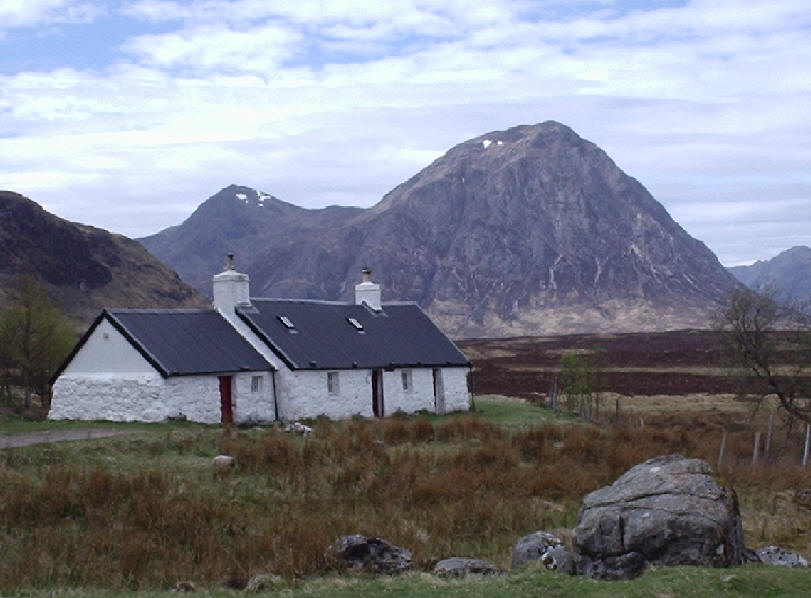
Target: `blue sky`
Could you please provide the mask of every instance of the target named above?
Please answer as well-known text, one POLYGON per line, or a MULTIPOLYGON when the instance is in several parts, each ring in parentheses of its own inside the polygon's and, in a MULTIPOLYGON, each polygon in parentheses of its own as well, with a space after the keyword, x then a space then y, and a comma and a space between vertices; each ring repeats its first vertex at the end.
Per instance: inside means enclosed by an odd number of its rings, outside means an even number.
POLYGON ((245 184, 307 208, 338 204, 369 206, 459 141, 519 124, 558 120, 605 149, 621 168, 644 184, 682 226, 713 249, 725 265, 751 263, 797 244, 811 245, 811 5, 808 0, 696 0, 679 2, 590 0, 400 0, 388 3, 341 0, 119 0, 3 0, 0 4, 0 188, 22 192, 59 216, 138 237, 181 222, 197 205, 228 183, 245 184))

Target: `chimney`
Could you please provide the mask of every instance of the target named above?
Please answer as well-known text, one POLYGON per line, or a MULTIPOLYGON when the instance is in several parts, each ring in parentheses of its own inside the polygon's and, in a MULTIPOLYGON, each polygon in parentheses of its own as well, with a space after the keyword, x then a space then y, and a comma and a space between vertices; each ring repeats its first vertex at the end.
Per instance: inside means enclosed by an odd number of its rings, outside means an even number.
POLYGON ((227 318, 234 315, 235 307, 240 306, 250 306, 249 291, 249 275, 236 272, 234 265, 234 254, 229 254, 225 270, 213 276, 213 301, 215 308, 227 318))
POLYGON ((365 267, 362 271, 362 282, 355 286, 355 304, 360 305, 365 304, 370 308, 376 311, 382 310, 381 301, 381 292, 380 285, 371 281, 371 270, 365 267))

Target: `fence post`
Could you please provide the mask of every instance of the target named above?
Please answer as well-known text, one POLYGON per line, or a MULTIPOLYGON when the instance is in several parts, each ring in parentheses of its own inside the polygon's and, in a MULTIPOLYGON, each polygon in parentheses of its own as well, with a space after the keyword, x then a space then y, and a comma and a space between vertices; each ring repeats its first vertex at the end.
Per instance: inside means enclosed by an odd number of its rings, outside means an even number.
POLYGON ((716 470, 719 471, 722 465, 724 456, 726 442, 727 436, 727 432, 725 427, 722 432, 721 444, 720 445, 718 458, 716 470))

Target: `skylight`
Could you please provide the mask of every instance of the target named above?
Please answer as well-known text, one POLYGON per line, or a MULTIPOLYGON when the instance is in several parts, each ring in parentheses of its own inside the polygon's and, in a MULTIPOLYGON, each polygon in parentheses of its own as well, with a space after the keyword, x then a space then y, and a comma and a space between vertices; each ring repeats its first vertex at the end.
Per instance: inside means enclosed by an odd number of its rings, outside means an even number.
POLYGON ((294 329, 295 327, 294 323, 291 321, 289 317, 282 315, 277 317, 285 327, 289 329, 294 329))
POLYGON ((352 317, 348 317, 347 320, 354 328, 360 331, 364 330, 363 329, 363 325, 356 319, 352 317))

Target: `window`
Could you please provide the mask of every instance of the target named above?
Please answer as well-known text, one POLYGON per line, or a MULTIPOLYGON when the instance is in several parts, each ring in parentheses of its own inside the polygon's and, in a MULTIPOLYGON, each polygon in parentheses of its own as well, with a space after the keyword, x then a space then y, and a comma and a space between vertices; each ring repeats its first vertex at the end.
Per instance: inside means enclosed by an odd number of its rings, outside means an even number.
POLYGON ((294 323, 290 320, 290 318, 284 315, 280 316, 278 316, 278 318, 285 327, 289 329, 294 329, 295 327, 294 323))
POLYGON ((352 317, 348 317, 347 320, 355 329, 359 331, 363 331, 363 325, 356 319, 352 317))
POLYGON ((402 370, 401 372, 402 386, 404 391, 411 391, 412 387, 412 373, 410 369, 406 370, 402 370))
POLYGON ((327 383, 328 393, 331 395, 335 395, 339 394, 339 372, 327 372, 327 383))
POLYGON ((260 393, 262 390, 262 376, 252 376, 251 381, 251 393, 260 393))

